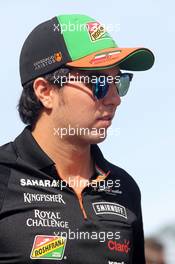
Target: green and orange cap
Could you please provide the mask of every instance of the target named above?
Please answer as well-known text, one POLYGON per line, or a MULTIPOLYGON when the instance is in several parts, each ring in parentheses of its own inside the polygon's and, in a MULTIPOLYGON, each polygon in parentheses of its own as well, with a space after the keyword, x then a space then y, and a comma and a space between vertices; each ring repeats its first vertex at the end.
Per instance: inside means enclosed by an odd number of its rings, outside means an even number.
POLYGON ((96 69, 105 69, 118 65, 122 70, 141 71, 150 69, 154 63, 154 55, 149 49, 141 47, 129 48, 123 48, 119 47, 106 30, 104 26, 89 16, 77 14, 71 14, 67 15, 60 15, 37 26, 29 35, 23 45, 20 57, 20 73, 22 86, 28 82, 38 77, 53 71, 64 66, 81 69, 91 70, 96 69))

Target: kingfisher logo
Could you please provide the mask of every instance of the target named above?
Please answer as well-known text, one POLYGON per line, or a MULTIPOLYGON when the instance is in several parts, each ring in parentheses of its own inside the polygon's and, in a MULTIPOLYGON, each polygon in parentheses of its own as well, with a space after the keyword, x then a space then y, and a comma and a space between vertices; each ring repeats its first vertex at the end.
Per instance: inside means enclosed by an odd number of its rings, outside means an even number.
POLYGON ((64 237, 53 236, 41 235, 36 235, 35 238, 31 254, 31 259, 41 259, 58 260, 62 260, 64 255, 64 252, 66 244, 66 238, 64 237))

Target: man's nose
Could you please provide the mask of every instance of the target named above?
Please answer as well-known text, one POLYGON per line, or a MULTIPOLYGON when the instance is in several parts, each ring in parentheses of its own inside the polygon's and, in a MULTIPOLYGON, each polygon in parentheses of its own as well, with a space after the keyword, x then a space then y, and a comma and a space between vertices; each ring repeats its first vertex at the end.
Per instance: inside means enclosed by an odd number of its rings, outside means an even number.
POLYGON ((119 95, 118 96, 118 92, 115 84, 110 84, 109 89, 106 95, 103 99, 103 103, 104 105, 108 105, 111 104, 116 106, 116 107, 120 105, 121 101, 121 99, 119 95))

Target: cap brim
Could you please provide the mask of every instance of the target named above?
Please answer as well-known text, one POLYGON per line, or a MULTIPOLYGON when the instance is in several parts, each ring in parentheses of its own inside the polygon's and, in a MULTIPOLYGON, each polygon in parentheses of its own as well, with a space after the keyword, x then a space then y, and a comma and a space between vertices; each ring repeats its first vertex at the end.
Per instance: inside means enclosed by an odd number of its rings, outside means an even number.
POLYGON ((119 65, 120 69, 126 70, 137 71, 142 71, 150 69, 153 66, 154 62, 154 56, 152 52, 148 49, 144 48, 109 48, 91 54, 89 55, 74 61, 65 64, 68 66, 73 67, 75 67, 81 69, 91 70, 96 69, 101 69, 110 68, 116 65, 119 65))

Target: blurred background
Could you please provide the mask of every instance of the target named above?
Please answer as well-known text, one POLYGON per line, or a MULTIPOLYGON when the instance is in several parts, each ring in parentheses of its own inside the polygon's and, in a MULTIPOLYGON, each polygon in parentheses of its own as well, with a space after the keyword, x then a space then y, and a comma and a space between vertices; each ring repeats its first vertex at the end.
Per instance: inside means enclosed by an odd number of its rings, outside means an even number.
POLYGON ((0 118, 1 122, 0 129, 0 145, 12 140, 23 130, 24 124, 20 121, 16 107, 22 89, 19 76, 19 56, 22 45, 27 36, 36 25, 59 14, 74 13, 83 13, 95 18, 106 26, 118 45, 124 47, 132 47, 143 46, 149 48, 154 52, 156 60, 154 66, 151 70, 143 72, 135 72, 130 91, 127 96, 123 98, 112 125, 108 133, 108 138, 99 145, 106 158, 113 163, 123 168, 131 174, 140 187, 142 195, 142 205, 145 236, 148 240, 146 245, 149 256, 156 254, 151 251, 158 251, 164 262, 154 256, 148 263, 161 264, 166 263, 175 264, 175 209, 173 205, 175 198, 175 171, 174 167, 175 157, 175 102, 175 89, 174 78, 175 54, 174 50, 175 44, 175 2, 171 0, 149 0, 145 1, 133 0, 118 1, 114 0, 103 1, 59 0, 33 0, 27 1, 17 0, 13 1, 7 0, 0 3, 0 22, 1 26, 0 59, 1 70, 0 81, 1 87, 0 118))

